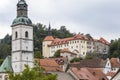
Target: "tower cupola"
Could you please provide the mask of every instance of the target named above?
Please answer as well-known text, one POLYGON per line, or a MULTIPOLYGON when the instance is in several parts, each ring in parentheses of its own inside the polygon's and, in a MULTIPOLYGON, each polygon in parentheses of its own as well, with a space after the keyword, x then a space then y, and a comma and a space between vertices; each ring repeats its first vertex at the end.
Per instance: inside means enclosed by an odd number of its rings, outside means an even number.
POLYGON ((17 4, 17 16, 13 21, 12 25, 10 26, 13 27, 19 25, 23 25, 32 26, 32 22, 28 17, 28 6, 25 0, 19 0, 17 4))
POLYGON ((28 6, 25 1, 26 0, 20 0, 19 2, 18 0, 17 9, 17 17, 27 17, 28 15, 27 16, 28 7, 27 9, 28 6))

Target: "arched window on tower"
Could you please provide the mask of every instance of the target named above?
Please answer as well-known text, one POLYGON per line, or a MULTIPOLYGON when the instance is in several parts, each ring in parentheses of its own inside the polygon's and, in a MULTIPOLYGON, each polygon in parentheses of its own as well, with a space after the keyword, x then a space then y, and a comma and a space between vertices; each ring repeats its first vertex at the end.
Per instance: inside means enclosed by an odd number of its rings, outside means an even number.
POLYGON ((16 30, 15 35, 15 39, 17 39, 18 38, 18 34, 16 30))
POLYGON ((26 31, 25 34, 25 38, 28 38, 28 31, 26 31))

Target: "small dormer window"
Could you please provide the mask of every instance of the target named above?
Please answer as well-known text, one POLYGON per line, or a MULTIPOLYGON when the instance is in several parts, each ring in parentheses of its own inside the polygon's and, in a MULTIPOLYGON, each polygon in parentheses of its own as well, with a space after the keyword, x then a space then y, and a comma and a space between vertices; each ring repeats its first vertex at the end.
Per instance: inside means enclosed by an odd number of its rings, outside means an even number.
POLYGON ((25 34, 25 38, 28 38, 28 31, 26 31, 25 34))
POLYGON ((16 30, 15 35, 15 39, 17 39, 18 38, 18 34, 16 30))

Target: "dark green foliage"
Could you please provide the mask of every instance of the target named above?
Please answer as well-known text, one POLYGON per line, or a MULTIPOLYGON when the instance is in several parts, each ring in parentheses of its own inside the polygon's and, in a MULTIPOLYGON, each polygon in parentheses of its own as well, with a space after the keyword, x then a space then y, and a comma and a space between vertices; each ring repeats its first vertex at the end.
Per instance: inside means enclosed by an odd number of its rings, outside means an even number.
POLYGON ((70 61, 71 63, 75 62, 79 62, 84 59, 80 58, 75 58, 70 61))
POLYGON ((34 41, 34 48, 35 52, 37 51, 41 51, 39 52, 42 53, 42 42, 45 37, 47 34, 47 29, 45 25, 39 23, 39 24, 34 25, 33 27, 34 41))
POLYGON ((54 57, 60 57, 60 51, 62 50, 57 50, 54 55, 54 57))
POLYGON ((9 72, 9 76, 10 80, 57 80, 57 75, 53 74, 46 74, 44 73, 44 69, 42 67, 36 66, 34 68, 30 69, 29 66, 25 65, 26 68, 22 73, 18 74, 14 74, 13 72, 9 72))
POLYGON ((88 55, 86 55, 85 59, 93 59, 93 57, 88 55))
POLYGON ((120 59, 120 37, 117 41, 117 39, 115 40, 110 41, 112 42, 110 45, 109 55, 110 59, 112 57, 119 57, 120 59))
POLYGON ((8 34, 1 40, 0 45, 0 59, 2 59, 6 57, 6 56, 11 54, 11 36, 8 35, 8 34))
POLYGON ((4 59, 0 59, 0 65, 3 63, 4 59))
POLYGON ((39 51, 35 51, 34 53, 34 57, 37 58, 45 58, 41 55, 43 54, 39 51))
MULTIPOLYGON (((35 57, 38 57, 36 55, 39 55, 37 54, 35 53, 38 53, 38 52, 42 53, 42 42, 44 39, 48 34, 48 28, 44 25, 39 23, 39 24, 33 26, 34 30, 34 43, 35 57)), ((65 26, 61 26, 59 30, 56 29, 52 29, 51 32, 53 37, 63 38, 73 36, 73 34, 68 31, 70 30, 67 30, 65 26)))

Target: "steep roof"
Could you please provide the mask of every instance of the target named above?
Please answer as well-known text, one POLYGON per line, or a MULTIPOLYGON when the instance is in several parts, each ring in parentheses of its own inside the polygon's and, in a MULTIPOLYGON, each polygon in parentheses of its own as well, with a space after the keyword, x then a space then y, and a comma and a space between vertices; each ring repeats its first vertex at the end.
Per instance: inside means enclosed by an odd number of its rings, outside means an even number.
POLYGON ((62 69, 61 69, 59 64, 57 64, 55 60, 51 59, 38 59, 36 60, 40 63, 40 67, 41 65, 45 70, 46 71, 62 71, 62 69))
POLYGON ((87 68, 77 68, 73 67, 69 69, 81 80, 81 79, 84 80, 104 80, 102 79, 107 80, 108 80, 104 73, 99 69, 87 68))
POLYGON ((77 34, 75 36, 67 38, 61 39, 56 38, 52 43, 51 46, 63 44, 66 44, 70 42, 68 41, 74 40, 78 40, 79 39, 84 40, 88 40, 88 39, 85 35, 77 34))
POLYGON ((110 44, 108 41, 101 37, 99 40, 101 42, 108 45, 110 44))
POLYGON ((53 36, 46 36, 44 40, 45 41, 53 41, 54 40, 53 36))
POLYGON ((102 70, 97 68, 98 69, 94 68, 88 68, 89 72, 98 80, 108 80, 108 79, 104 73, 103 74, 102 70))
POLYGON ((7 56, 6 58, 0 67, 0 72, 2 72, 13 71, 11 63, 11 56, 7 56))
POLYGON ((110 60, 112 67, 119 68, 120 68, 120 63, 119 58, 111 58, 110 60))
POLYGON ((69 69, 74 73, 75 76, 76 74, 77 78, 79 78, 81 80, 96 80, 96 78, 86 69, 88 68, 81 68, 79 69, 74 67, 74 68, 69 69))

